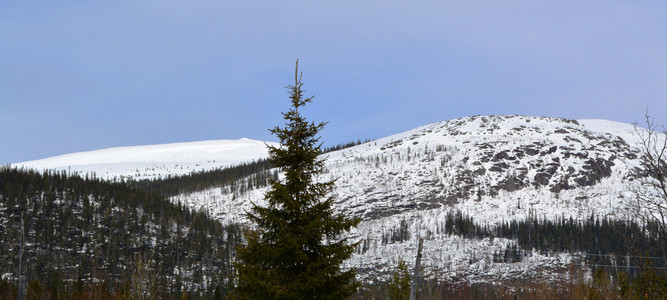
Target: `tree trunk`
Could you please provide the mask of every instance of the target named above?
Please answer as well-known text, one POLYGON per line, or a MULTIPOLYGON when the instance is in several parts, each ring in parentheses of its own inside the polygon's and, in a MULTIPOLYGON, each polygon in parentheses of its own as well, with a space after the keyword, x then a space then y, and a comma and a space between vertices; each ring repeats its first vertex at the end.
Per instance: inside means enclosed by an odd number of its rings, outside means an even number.
POLYGON ((417 253, 415 266, 414 271, 413 279, 411 285, 410 300, 416 300, 416 295, 417 285, 420 280, 420 266, 422 253, 423 243, 423 239, 420 238, 419 241, 418 251, 417 253))

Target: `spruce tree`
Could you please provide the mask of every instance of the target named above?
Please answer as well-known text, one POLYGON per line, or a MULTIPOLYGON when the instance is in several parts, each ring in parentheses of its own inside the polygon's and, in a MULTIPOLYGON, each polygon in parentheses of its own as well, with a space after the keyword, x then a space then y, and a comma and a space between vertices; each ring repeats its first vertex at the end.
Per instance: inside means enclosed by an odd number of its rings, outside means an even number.
POLYGON ((393 275, 393 279, 389 286, 390 295, 390 299, 401 300, 406 300, 410 298, 410 285, 411 281, 407 264, 404 260, 400 260, 398 265, 398 269, 394 271, 393 275))
POLYGON ((329 195, 335 182, 317 182, 315 177, 323 171, 323 161, 320 155, 322 146, 318 133, 327 123, 308 122, 300 112, 301 108, 312 101, 313 97, 304 98, 297 59, 294 85, 287 86, 291 101, 291 108, 283 116, 286 125, 269 130, 278 137, 281 145, 277 147, 269 147, 270 160, 285 176, 279 180, 271 180, 269 190, 265 196, 269 206, 263 207, 253 204, 252 211, 247 213, 248 218, 257 226, 246 233, 247 245, 239 246, 237 263, 238 280, 234 295, 243 299, 344 299, 354 293, 358 286, 353 270, 341 270, 341 264, 353 253, 355 245, 350 244, 343 235, 360 221, 335 214, 333 207, 334 197, 329 195))

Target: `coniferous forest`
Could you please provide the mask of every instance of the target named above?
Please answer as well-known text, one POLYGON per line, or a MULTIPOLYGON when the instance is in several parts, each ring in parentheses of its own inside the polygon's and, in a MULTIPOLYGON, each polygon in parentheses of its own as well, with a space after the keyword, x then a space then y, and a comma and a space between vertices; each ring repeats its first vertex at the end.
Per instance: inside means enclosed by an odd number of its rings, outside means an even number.
POLYGON ((111 183, 88 177, 84 178, 63 173, 43 173, 12 169, 0 171, 0 242, 2 249, 0 259, 0 272, 2 279, 0 286, 0 298, 7 299, 14 293, 21 245, 21 228, 23 223, 24 238, 22 258, 29 288, 43 296, 62 298, 81 298, 87 291, 100 290, 109 295, 130 295, 137 292, 165 297, 182 295, 219 296, 225 294, 231 277, 230 263, 242 231, 236 226, 224 226, 201 212, 195 212, 169 202, 160 194, 131 187, 121 183, 111 183))

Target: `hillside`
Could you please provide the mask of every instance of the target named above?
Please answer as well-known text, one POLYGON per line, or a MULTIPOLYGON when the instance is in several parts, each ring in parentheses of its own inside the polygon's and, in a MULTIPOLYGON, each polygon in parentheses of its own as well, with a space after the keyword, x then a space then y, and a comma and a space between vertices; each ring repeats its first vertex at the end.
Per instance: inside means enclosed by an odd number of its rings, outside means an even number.
MULTIPOLYGON (((522 263, 494 263, 494 255, 517 245, 517 238, 479 235, 466 237, 443 230, 448 215, 460 212, 478 226, 492 228, 514 221, 560 222, 571 219, 582 227, 587 220, 624 220, 630 217, 625 207, 631 198, 630 187, 636 183, 633 172, 639 165, 636 136, 633 125, 603 120, 571 120, 559 118, 515 116, 475 116, 431 124, 409 131, 339 151, 326 154, 326 171, 322 180, 336 179, 337 207, 340 213, 361 217, 362 223, 351 235, 363 244, 348 266, 358 268, 363 278, 369 280, 391 271, 401 259, 410 261, 415 257, 417 237, 425 237, 424 264, 430 274, 441 278, 466 277, 479 279, 542 275, 548 277, 553 273, 537 271, 542 269, 564 270, 573 263, 581 264, 583 249, 560 249, 555 253, 522 248, 522 263)), ((249 209, 251 201, 262 204, 264 188, 238 192, 225 185, 211 189, 175 196, 172 200, 204 211, 226 223, 246 222, 242 211, 249 209)))
MULTIPOLYGON (((590 216, 592 207, 596 208, 595 214, 623 216, 622 201, 632 180, 630 171, 639 166, 638 153, 634 146, 638 142, 633 125, 603 120, 571 120, 556 118, 513 116, 476 116, 432 124, 406 132, 326 154, 326 172, 324 180, 335 179, 337 200, 341 211, 361 217, 365 220, 375 220, 416 209, 422 211, 453 208, 466 212, 488 223, 527 217, 529 213, 553 218, 570 216, 580 219, 590 216)), ((248 200, 261 199, 262 189, 243 193, 228 193, 223 187, 180 196, 173 198, 198 207, 204 205, 208 211, 222 220, 240 217, 233 212, 247 208, 248 200), (207 205, 221 200, 237 208, 218 205, 207 205)))
POLYGON ((83 298, 91 292, 100 297, 107 293, 122 295, 144 290, 145 282, 151 283, 152 292, 166 297, 192 294, 213 296, 225 292, 231 275, 231 257, 241 234, 240 229, 234 226, 223 226, 203 213, 198 213, 171 203, 158 194, 150 193, 121 184, 51 172, 40 173, 3 168, 0 172, 0 243, 3 249, 0 253, 0 298, 10 298, 12 285, 16 283, 21 245, 21 228, 24 227, 23 269, 31 290, 41 293, 35 298, 83 298))

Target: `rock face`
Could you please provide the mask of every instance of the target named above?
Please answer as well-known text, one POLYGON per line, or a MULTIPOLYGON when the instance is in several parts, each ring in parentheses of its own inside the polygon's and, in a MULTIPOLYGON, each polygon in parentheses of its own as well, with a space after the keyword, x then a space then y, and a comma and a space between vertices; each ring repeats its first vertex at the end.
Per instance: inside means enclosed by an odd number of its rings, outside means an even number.
MULTIPOLYGON (((374 278, 379 274, 387 274, 400 259, 412 261, 419 236, 427 236, 424 248, 424 265, 435 274, 446 277, 468 272, 508 274, 546 267, 565 266, 571 258, 534 255, 531 265, 502 266, 492 263, 493 252, 502 250, 510 242, 502 239, 476 240, 441 234, 438 226, 450 211, 460 211, 470 216, 476 223, 492 226, 504 221, 537 217, 542 219, 571 218, 581 221, 593 215, 622 218, 627 216, 624 208, 630 186, 638 182, 634 177, 639 166, 636 136, 633 125, 603 120, 571 120, 559 118, 515 116, 473 116, 428 125, 350 148, 326 154, 326 170, 321 180, 336 180, 335 206, 340 213, 361 218, 363 222, 349 235, 352 240, 363 241, 364 250, 353 257, 348 266, 359 269, 362 277, 374 278), (411 233, 397 240, 384 244, 387 234, 398 232, 411 233)), ((224 188, 177 196, 174 200, 209 212, 224 222, 244 222, 243 211, 249 209, 251 201, 263 205, 263 190, 255 190, 242 194, 228 194, 224 188)))

